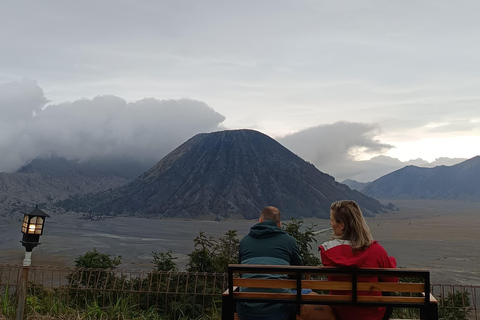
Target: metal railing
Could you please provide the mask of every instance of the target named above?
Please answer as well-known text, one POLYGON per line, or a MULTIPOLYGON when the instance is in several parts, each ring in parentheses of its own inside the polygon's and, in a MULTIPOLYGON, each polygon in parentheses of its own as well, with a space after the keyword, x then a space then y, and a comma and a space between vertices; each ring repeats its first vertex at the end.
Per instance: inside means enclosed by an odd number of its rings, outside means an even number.
MULTIPOLYGON (((49 315, 54 315, 62 310, 103 310, 114 307, 124 314, 130 312, 154 312, 160 315, 169 315, 177 319, 179 315, 186 317, 198 317, 206 312, 211 314, 219 313, 221 306, 221 296, 228 286, 227 274, 192 273, 184 272, 164 272, 129 270, 117 270, 47 267, 29 267, 28 286, 27 312, 49 315)), ((471 319, 480 320, 479 299, 480 285, 431 284, 431 292, 439 301, 440 314, 446 318, 460 315, 460 319, 471 319)), ((16 306, 16 295, 23 266, 0 264, 0 316, 13 311, 8 309, 16 306)))
POLYGON ((480 320, 480 296, 476 293, 480 293, 480 285, 469 285, 447 284, 431 284, 431 293, 437 298, 440 311, 441 311, 440 316, 461 319, 471 319, 480 320))
MULTIPOLYGON (((175 318, 180 316, 196 318, 202 315, 219 313, 221 306, 221 294, 227 286, 227 278, 226 274, 176 272, 164 272, 128 270, 87 269, 81 268, 29 267, 28 284, 27 313, 49 314, 58 313, 58 309, 66 310, 110 312, 117 312, 125 317, 125 313, 148 312, 175 318)), ((2 306, 15 306, 22 266, 0 265, 0 316, 12 310, 2 310, 2 306)))

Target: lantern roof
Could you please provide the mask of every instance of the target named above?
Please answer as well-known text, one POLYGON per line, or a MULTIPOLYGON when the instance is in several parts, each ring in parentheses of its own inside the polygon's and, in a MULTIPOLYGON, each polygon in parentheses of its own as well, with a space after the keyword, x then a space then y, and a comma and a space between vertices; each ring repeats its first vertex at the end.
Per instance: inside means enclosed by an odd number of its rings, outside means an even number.
POLYGON ((38 208, 38 204, 28 213, 21 212, 21 213, 26 214, 30 216, 46 217, 50 217, 49 215, 38 208))

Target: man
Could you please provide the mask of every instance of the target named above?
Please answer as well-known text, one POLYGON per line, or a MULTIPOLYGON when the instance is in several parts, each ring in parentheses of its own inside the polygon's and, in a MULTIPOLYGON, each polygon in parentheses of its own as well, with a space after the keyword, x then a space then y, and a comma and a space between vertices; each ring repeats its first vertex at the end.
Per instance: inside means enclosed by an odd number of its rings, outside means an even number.
MULTIPOLYGON (((275 265, 301 265, 301 261, 300 252, 297 246, 295 239, 287 234, 280 228, 281 224, 281 213, 276 207, 268 206, 261 211, 259 222, 251 228, 249 234, 240 241, 239 250, 239 264, 246 264, 275 265)), ((252 319, 271 320, 276 319, 280 320, 287 319, 292 313, 293 309, 291 304, 260 303, 250 302, 241 302, 237 304, 237 314, 241 320, 254 320, 252 319)), ((264 274, 248 274, 243 277, 272 279, 279 278, 286 278, 286 275, 264 274)), ((279 292, 292 293, 287 289, 266 289, 242 288, 242 291, 279 292)))

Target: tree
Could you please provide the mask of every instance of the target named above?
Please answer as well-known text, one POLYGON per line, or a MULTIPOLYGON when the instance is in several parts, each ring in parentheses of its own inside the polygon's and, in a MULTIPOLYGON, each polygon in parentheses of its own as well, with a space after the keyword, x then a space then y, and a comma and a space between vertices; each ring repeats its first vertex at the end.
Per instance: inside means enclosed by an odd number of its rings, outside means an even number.
POLYGON ((238 263, 239 247, 239 241, 237 234, 237 230, 228 230, 223 237, 218 240, 216 248, 216 255, 214 259, 215 270, 220 273, 227 272, 228 264, 238 263))
POLYGON ((302 265, 308 265, 312 266, 321 265, 321 260, 317 257, 311 252, 312 247, 311 243, 313 242, 316 243, 317 241, 314 236, 314 230, 313 230, 315 226, 312 222, 311 226, 307 227, 304 232, 300 231, 303 221, 292 218, 290 222, 282 224, 282 228, 284 229, 286 233, 293 237, 296 241, 299 249, 302 260, 302 265))
POLYGON ((214 261, 214 257, 215 253, 216 243, 215 239, 211 236, 208 238, 206 237, 204 232, 200 230, 199 236, 194 239, 194 251, 188 254, 189 258, 189 262, 187 265, 187 271, 192 272, 204 272, 211 273, 215 272, 214 261))
POLYGON ((75 260, 75 267, 80 270, 69 273, 68 277, 73 287, 97 288, 102 287, 111 287, 115 277, 113 272, 111 270, 116 269, 121 264, 122 256, 112 256, 108 254, 103 254, 98 252, 95 247, 92 251, 88 251, 83 255, 78 256, 75 260), (104 270, 94 270, 96 269, 106 269, 104 270))
POLYGON ((163 252, 159 252, 153 251, 153 260, 152 262, 155 266, 155 270, 158 271, 163 271, 167 272, 171 271, 175 272, 179 270, 177 266, 173 260, 177 259, 177 257, 173 257, 172 254, 172 250, 169 250, 169 251, 165 253, 163 252))
POLYGON ((237 263, 238 259, 238 254, 239 240, 237 234, 237 230, 228 230, 225 235, 217 240, 211 236, 208 239, 205 235, 204 232, 200 231, 199 236, 194 239, 194 251, 189 254, 189 262, 187 266, 187 271, 192 272, 223 273, 227 271, 228 264, 233 263, 237 263))
POLYGON ((443 298, 443 304, 441 301, 439 304, 439 318, 443 318, 445 320, 467 320, 469 317, 471 311, 470 307, 471 305, 469 292, 463 291, 455 291, 453 292, 449 292, 446 297, 443 298))
POLYGON ((75 268, 86 268, 109 269, 115 269, 121 264, 122 256, 112 256, 108 254, 103 254, 99 252, 94 247, 93 251, 89 251, 75 259, 75 268))

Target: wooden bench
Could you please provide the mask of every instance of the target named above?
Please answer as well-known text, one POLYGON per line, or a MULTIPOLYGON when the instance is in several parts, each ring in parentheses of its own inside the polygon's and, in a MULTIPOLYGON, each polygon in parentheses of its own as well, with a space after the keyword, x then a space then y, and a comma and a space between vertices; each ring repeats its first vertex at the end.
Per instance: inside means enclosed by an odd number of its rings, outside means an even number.
POLYGON ((228 269, 228 289, 223 293, 222 302, 222 320, 231 320, 235 318, 236 301, 288 303, 296 305, 298 315, 301 305, 305 304, 368 307, 376 306, 387 307, 420 308, 420 318, 428 320, 438 320, 438 305, 436 300, 430 292, 430 272, 426 270, 398 269, 367 269, 345 268, 332 268, 305 266, 242 265, 238 264, 229 264, 228 269), (251 288, 277 288, 296 289, 296 293, 239 292, 240 287, 251 288), (379 276, 386 277, 415 279, 415 283, 388 282, 362 282, 361 280, 367 278, 371 280, 379 276), (241 278, 242 274, 279 274, 288 275, 289 279, 275 279, 241 278), (345 277, 345 281, 328 281, 326 276, 340 276, 345 277), (368 291, 382 292, 382 296, 370 296, 360 294, 368 291), (302 289, 310 289, 320 294, 302 294, 302 289), (331 295, 329 290, 342 290, 344 294, 331 295))

